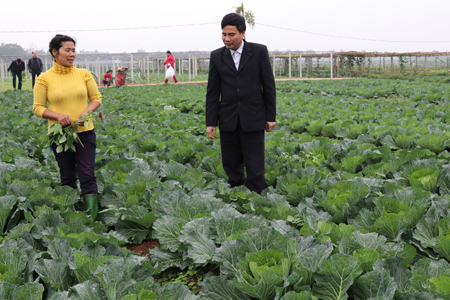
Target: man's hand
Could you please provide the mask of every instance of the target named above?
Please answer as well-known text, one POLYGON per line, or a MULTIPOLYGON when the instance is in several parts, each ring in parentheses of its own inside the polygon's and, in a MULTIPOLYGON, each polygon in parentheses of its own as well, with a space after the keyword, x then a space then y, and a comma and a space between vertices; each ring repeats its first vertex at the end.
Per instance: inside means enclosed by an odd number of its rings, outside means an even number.
POLYGON ((216 127, 212 126, 208 126, 207 129, 207 133, 209 138, 214 139, 216 138, 216 127))
POLYGON ((271 132, 274 128, 276 124, 276 122, 268 122, 267 120, 266 125, 266 132, 271 132))

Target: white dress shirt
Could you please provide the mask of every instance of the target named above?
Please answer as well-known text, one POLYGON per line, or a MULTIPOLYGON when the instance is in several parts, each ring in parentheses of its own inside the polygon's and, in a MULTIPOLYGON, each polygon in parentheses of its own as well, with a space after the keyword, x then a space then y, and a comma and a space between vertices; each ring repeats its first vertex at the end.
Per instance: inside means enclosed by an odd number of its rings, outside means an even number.
POLYGON ((244 40, 242 40, 241 46, 236 50, 234 50, 230 49, 231 55, 233 59, 237 70, 239 69, 239 67, 241 56, 243 50, 244 44, 244 40))

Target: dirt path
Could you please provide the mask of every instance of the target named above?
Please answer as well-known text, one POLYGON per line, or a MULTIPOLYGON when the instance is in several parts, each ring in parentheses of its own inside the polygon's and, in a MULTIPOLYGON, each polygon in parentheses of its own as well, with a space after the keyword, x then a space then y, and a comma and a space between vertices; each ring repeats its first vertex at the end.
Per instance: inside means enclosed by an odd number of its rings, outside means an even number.
MULTIPOLYGON (((278 78, 280 79, 275 79, 275 81, 309 81, 328 80, 339 80, 352 79, 356 79, 354 78, 278 78)), ((196 81, 180 82, 176 83, 178 85, 200 85, 205 86, 207 85, 207 81, 196 81)), ((148 84, 129 84, 126 86, 160 86, 165 84, 163 83, 152 83, 148 84)), ((175 83, 169 83, 167 84, 175 85, 175 83)), ((101 86, 99 86, 99 88, 104 88, 101 86)))

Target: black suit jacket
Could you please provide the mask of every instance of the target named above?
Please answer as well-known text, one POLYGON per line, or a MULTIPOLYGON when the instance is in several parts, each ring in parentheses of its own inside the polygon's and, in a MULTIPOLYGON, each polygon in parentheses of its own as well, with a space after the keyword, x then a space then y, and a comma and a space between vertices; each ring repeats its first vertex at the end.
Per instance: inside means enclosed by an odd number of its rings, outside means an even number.
POLYGON ((239 119, 242 130, 250 132, 253 131, 264 130, 266 127, 266 121, 275 122, 276 116, 276 92, 275 83, 268 52, 267 47, 263 45, 244 41, 244 46, 238 70, 236 69, 230 50, 225 47, 214 50, 211 54, 206 99, 206 126, 217 126, 218 123, 220 131, 235 131, 239 119))
POLYGON ((22 60, 20 64, 17 63, 17 60, 16 60, 12 62, 7 70, 8 71, 12 70, 11 71, 12 73, 16 73, 18 74, 25 70, 25 65, 23 61, 22 60))

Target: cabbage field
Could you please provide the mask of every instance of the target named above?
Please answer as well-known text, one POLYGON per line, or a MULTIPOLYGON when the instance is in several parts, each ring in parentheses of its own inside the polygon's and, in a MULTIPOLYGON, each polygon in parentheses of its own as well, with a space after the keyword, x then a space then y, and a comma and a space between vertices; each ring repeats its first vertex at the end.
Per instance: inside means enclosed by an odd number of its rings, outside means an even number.
POLYGON ((77 211, 73 205, 81 198, 76 190, 59 186, 59 175, 54 157, 48 145, 47 122, 32 114, 32 93, 28 91, 0 93, 0 299, 28 300, 41 299, 130 299, 289 300, 321 299, 326 300, 411 300, 450 299, 450 85, 442 83, 375 79, 357 79, 338 81, 290 81, 277 83, 277 128, 266 136, 266 188, 261 195, 251 193, 244 187, 229 188, 221 162, 220 141, 207 139, 204 122, 205 87, 181 85, 113 88, 102 90, 104 121, 96 121, 97 144, 96 173, 101 199, 100 212, 95 222, 84 212, 77 211), (161 274, 172 268, 203 272, 196 289, 182 283, 161 284, 161 274), (159 245, 149 250, 149 257, 134 254, 124 246, 140 243, 156 239, 159 245))

